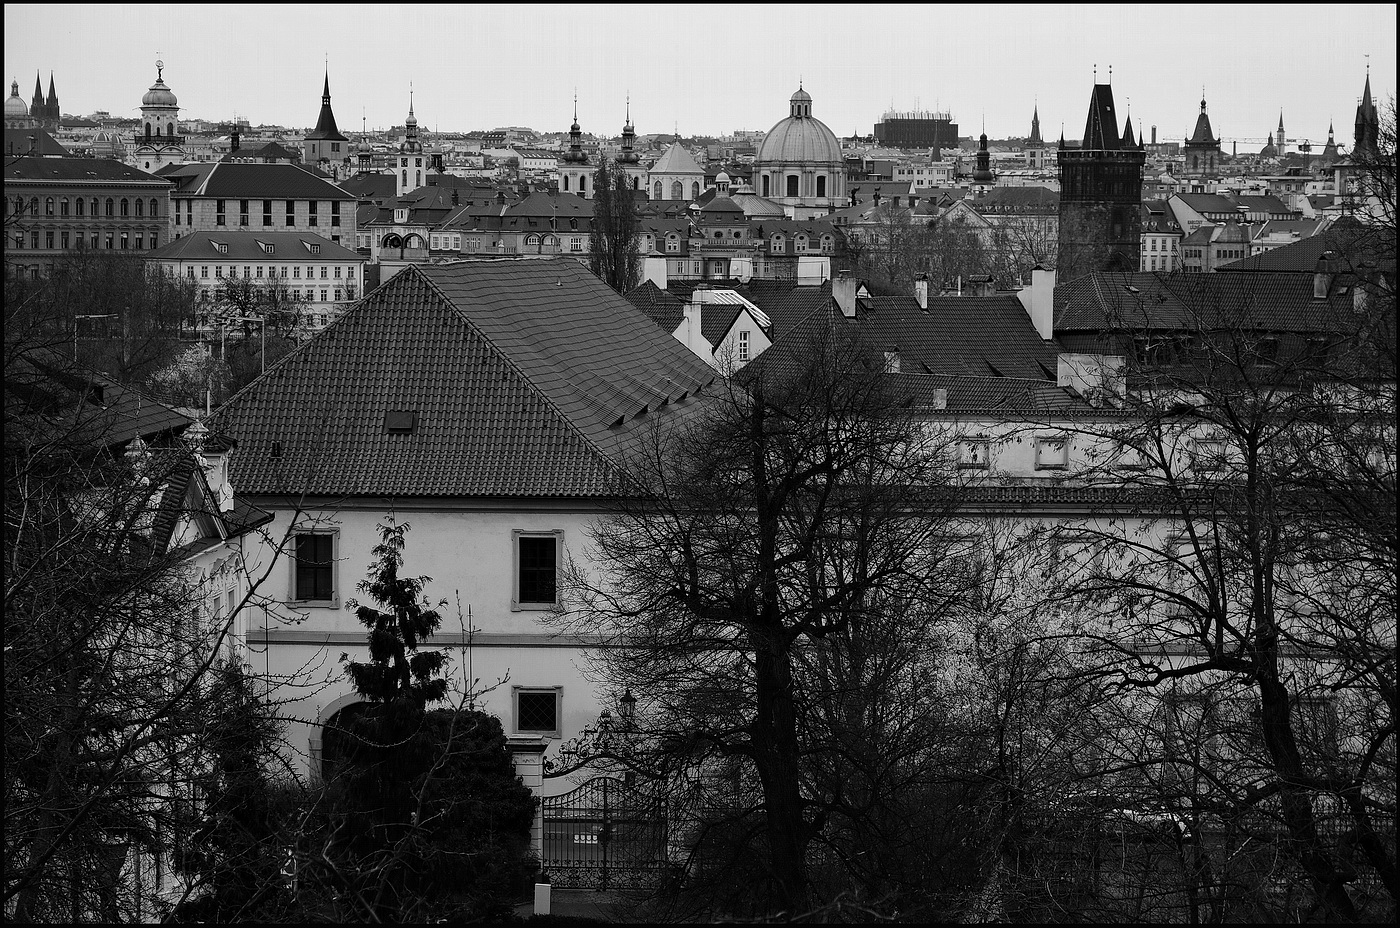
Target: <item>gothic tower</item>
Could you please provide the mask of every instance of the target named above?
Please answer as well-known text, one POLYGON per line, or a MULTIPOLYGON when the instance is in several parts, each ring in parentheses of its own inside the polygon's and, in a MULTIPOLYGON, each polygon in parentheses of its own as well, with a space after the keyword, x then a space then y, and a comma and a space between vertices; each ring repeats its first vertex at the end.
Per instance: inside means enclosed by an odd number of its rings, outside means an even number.
POLYGON ((324 80, 321 107, 316 126, 303 140, 303 163, 318 168, 338 178, 347 173, 349 158, 349 141, 338 129, 332 109, 327 69, 324 80))
POLYGON ((1369 80, 1369 65, 1368 67, 1362 100, 1357 107, 1354 130, 1354 145, 1351 154, 1353 158, 1373 158, 1378 154, 1379 122, 1377 110, 1373 102, 1369 80))
POLYGON ((1060 280, 1065 282, 1093 271, 1112 270, 1132 271, 1138 269, 1141 233, 1141 189, 1146 153, 1128 129, 1122 137, 1118 132, 1111 85, 1094 84, 1083 141, 1079 148, 1067 147, 1062 140, 1057 156, 1061 184, 1057 268, 1060 280))
POLYGON ((1216 172, 1222 160, 1219 139, 1214 136, 1207 112, 1207 104, 1203 93, 1200 103, 1200 111, 1192 137, 1186 141, 1184 146, 1185 158, 1184 174, 1197 176, 1216 172))
POLYGON ((1279 120, 1275 135, 1276 137, 1276 148, 1281 158, 1285 149, 1285 132, 1282 112, 1280 111, 1279 120))

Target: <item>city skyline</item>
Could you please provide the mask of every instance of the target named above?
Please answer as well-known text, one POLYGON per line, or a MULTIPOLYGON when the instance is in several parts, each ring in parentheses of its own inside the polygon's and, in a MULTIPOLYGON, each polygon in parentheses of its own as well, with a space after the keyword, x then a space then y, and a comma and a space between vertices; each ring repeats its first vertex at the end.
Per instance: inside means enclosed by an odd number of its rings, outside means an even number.
MULTIPOLYGON (((6 5, 5 65, 27 102, 36 71, 46 92, 51 71, 64 113, 134 117, 160 57, 184 118, 226 120, 236 116, 295 129, 314 125, 327 67, 337 122, 346 135, 360 131, 362 111, 371 130, 403 123, 412 85, 416 116, 424 130, 464 131, 513 125, 563 132, 574 118, 574 94, 583 131, 605 137, 621 132, 629 97, 637 133, 723 136, 739 129, 765 131, 787 114, 787 99, 800 83, 814 98, 812 113, 839 135, 867 135, 887 108, 950 110, 964 137, 985 130, 994 138, 1025 136, 1037 106, 1045 141, 1080 137, 1091 84, 1112 81, 1119 110, 1161 141, 1182 140, 1193 128, 1203 87, 1216 135, 1255 151, 1283 115, 1287 137, 1324 142, 1330 121, 1345 146, 1368 65, 1378 103, 1395 93, 1395 6, 1357 5, 1328 7, 1325 35, 1299 36, 1296 23, 1271 6, 1183 7, 1171 12, 1176 29, 1134 22, 1133 11, 1101 6, 964 8, 842 7, 746 7, 742 21, 669 35, 634 6, 591 8, 587 17, 571 6, 440 8, 336 7, 338 19, 307 6, 123 7, 63 7, 6 5)), ((685 11, 667 6, 672 22, 685 26, 685 11)))

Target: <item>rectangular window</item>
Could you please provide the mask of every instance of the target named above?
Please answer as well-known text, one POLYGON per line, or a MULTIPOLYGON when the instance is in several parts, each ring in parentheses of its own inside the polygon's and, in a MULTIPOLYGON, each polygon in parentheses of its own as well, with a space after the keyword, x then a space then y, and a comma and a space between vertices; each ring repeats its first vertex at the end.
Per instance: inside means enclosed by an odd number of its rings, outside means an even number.
POLYGON ((314 601, 329 602, 335 599, 335 533, 296 533, 293 563, 294 580, 293 599, 299 601, 314 601))
POLYGON ((1035 450, 1035 470, 1061 470, 1066 468, 1068 464, 1068 453, 1069 443, 1067 438, 1061 437, 1042 437, 1036 439, 1035 450))
POLYGON ((320 301, 325 303, 328 299, 328 290, 324 288, 320 290, 320 301))
POLYGON ((216 202, 216 226, 223 226, 226 224, 225 217, 225 200, 219 198, 216 202))
POLYGON ((530 533, 514 530, 515 594, 512 604, 512 610, 550 608, 557 604, 557 577, 562 530, 545 533, 530 533))
POLYGON ((318 205, 318 201, 313 200, 308 202, 309 221, 308 219, 308 224, 313 227, 318 225, 318 215, 317 211, 318 205))
POLYGON ((55 235, 53 231, 45 231, 45 248, 52 250, 54 247, 55 239, 55 235))
POLYGON ((256 266, 255 271, 255 277, 261 279, 263 276, 263 266, 256 266))
POLYGON ((240 200, 240 211, 239 226, 249 226, 249 200, 240 200))
POLYGON ((331 226, 336 227, 340 226, 340 201, 333 201, 331 204, 331 226))
POLYGON ((295 218, 295 200, 287 200, 285 203, 285 225, 291 227, 296 225, 295 218))
POLYGON ((323 265, 320 269, 320 275, 321 279, 328 279, 328 268, 323 265))
POLYGON ((293 279, 301 279, 301 266, 293 266, 293 279))
POLYGON ((346 269, 346 275, 347 279, 353 280, 355 276, 355 268, 351 266, 346 269))
POLYGON ((750 348, 749 339, 750 333, 746 330, 738 332, 737 360, 742 361, 748 361, 750 348))
POLYGON ((61 233, 61 247, 66 251, 70 246, 70 236, 69 232, 65 231, 61 233))
POLYGON ((208 266, 201 266, 200 271, 200 277, 206 280, 209 276, 209 270, 208 266))
POLYGON ((513 687, 514 731, 519 734, 532 734, 558 737, 560 733, 562 691, 559 687, 539 688, 513 687))
POLYGON ((989 439, 976 438, 960 441, 958 445, 958 454, 957 465, 959 469, 979 469, 984 470, 990 468, 990 449, 991 443, 989 439))
POLYGON ((263 212, 262 223, 264 227, 269 227, 273 225, 273 201, 269 199, 263 199, 263 212))

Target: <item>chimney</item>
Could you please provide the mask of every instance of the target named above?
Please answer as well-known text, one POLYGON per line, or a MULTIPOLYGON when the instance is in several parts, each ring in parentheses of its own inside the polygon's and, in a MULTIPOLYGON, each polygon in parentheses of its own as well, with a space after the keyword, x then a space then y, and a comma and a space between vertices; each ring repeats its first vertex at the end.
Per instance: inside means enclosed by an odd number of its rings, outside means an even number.
POLYGON ((1156 146, 1157 143, 1157 126, 1153 124, 1151 131, 1151 143, 1156 146))
POLYGON ((928 308, 928 294, 929 280, 927 274, 919 274, 914 281, 914 294, 921 311, 927 312, 928 308))
POLYGON ((1329 250, 1323 252, 1316 262, 1313 287, 1313 299, 1327 299, 1334 275, 1335 267, 1334 262, 1335 254, 1329 250))
POLYGON ((843 272, 842 276, 832 282, 832 295, 845 318, 854 318, 856 314, 856 307, 857 293, 860 287, 860 280, 849 277, 843 272))
POLYGON ((1056 278, 1056 271, 1037 264, 1032 270, 1031 285, 1018 291, 1016 295, 1026 310, 1035 328, 1042 339, 1048 341, 1053 338, 1053 300, 1056 278))
POLYGON ((690 301, 686 303, 683 309, 682 338, 683 344, 703 360, 711 364, 715 363, 713 347, 704 336, 702 328, 703 316, 703 305, 712 302, 712 292, 708 284, 700 283, 694 288, 690 301))

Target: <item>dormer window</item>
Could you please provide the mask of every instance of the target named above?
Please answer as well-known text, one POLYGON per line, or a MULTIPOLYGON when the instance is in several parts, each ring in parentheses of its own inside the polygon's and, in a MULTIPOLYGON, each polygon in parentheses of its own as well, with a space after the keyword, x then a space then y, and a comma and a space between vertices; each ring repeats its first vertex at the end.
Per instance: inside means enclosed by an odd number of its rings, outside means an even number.
POLYGON ((267 254, 275 254, 275 247, 273 244, 260 241, 257 243, 262 250, 267 254))
POLYGON ((222 254, 228 254, 228 245, 225 243, 216 241, 211 243, 218 252, 222 254))
POLYGON ((410 410, 390 410, 385 413, 385 429, 387 434, 411 434, 415 431, 416 423, 416 411, 410 410))

